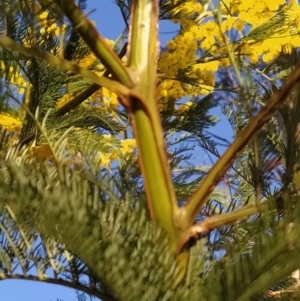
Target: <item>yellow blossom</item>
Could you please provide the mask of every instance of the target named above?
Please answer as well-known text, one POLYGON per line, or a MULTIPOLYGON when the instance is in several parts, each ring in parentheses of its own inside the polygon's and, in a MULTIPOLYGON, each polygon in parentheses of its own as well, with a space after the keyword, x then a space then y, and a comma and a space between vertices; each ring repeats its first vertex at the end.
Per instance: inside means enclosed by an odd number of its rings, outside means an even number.
POLYGON ((21 87, 18 92, 20 94, 24 94, 25 93, 25 89, 21 87))
POLYGON ((230 66, 230 60, 227 58, 222 59, 220 61, 220 65, 219 66, 223 68, 226 68, 230 66))
POLYGON ((184 112, 189 109, 192 105, 193 103, 189 101, 185 103, 179 106, 180 107, 176 110, 177 114, 180 114, 184 112))
POLYGON ((134 150, 136 146, 136 141, 133 137, 133 139, 126 139, 121 141, 121 153, 125 155, 128 154, 132 153, 134 150))
POLYGON ((39 19, 46 19, 48 17, 48 13, 49 12, 45 11, 43 12, 39 15, 39 19))
POLYGON ((221 26, 221 30, 224 32, 229 30, 234 26, 232 25, 236 22, 236 18, 234 17, 230 17, 228 18, 223 22, 221 26))
POLYGON ((244 29, 245 25, 245 23, 241 20, 236 20, 235 25, 234 23, 234 28, 238 31, 242 31, 244 29))
POLYGON ((175 50, 177 47, 176 43, 172 40, 171 40, 167 42, 167 47, 171 50, 175 50))
POLYGON ((103 134, 102 136, 103 138, 109 140, 107 139, 112 139, 112 135, 110 134, 103 134))
POLYGON ((219 66, 219 62, 217 61, 214 61, 210 62, 199 64, 194 65, 193 67, 200 68, 202 70, 206 70, 210 71, 215 72, 217 71, 219 66))
POLYGON ((83 68, 87 68, 88 67, 94 63, 96 59, 96 56, 92 53, 90 53, 78 62, 78 65, 83 68))
POLYGON ((112 161, 118 159, 119 159, 119 157, 116 150, 114 150, 110 153, 109 157, 110 161, 112 161))
POLYGON ((158 89, 158 94, 159 96, 166 97, 168 95, 168 91, 165 89, 158 89))
POLYGON ((45 27, 47 23, 48 13, 49 12, 46 11, 42 12, 39 16, 39 22, 40 26, 44 28, 45 27))
POLYGON ((98 164, 108 169, 110 168, 111 161, 110 156, 110 154, 107 154, 103 152, 96 152, 95 157, 94 155, 94 160, 95 164, 98 164))
POLYGON ((65 94, 59 99, 58 100, 56 104, 56 109, 60 109, 62 107, 67 103, 70 101, 70 94, 68 93, 66 94, 65 94))
POLYGON ((33 157, 45 160, 54 159, 53 153, 51 149, 48 144, 41 144, 43 145, 36 146, 31 148, 30 151, 30 156, 33 157))
POLYGON ((22 124, 21 121, 7 114, 3 113, 0 112, 0 128, 3 129, 7 130, 12 132, 20 129, 22 124))

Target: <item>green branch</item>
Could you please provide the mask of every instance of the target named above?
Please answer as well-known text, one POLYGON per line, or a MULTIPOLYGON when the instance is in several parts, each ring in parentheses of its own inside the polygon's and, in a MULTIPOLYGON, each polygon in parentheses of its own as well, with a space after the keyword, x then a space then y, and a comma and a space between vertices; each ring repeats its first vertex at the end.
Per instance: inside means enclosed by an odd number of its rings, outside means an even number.
POLYGON ((143 100, 138 101, 136 98, 131 97, 131 112, 135 137, 136 137, 139 151, 139 160, 144 178, 149 210, 154 219, 173 237, 177 235, 172 219, 172 216, 177 206, 173 185, 171 179, 171 173, 168 164, 162 126, 157 105, 156 82, 158 47, 157 43, 158 1, 138 0, 134 0, 132 3, 131 28, 129 46, 129 66, 140 74, 140 81, 135 91, 143 100))
POLYGON ((91 22, 74 2, 73 0, 57 0, 56 2, 61 8, 64 13, 69 19, 73 26, 77 30, 80 35, 96 56, 96 57, 100 59, 102 64, 106 67, 116 80, 119 80, 123 84, 129 88, 134 86, 135 81, 134 75, 131 75, 122 62, 106 42, 105 40, 99 33, 91 22))
POLYGON ((118 82, 104 77, 100 77, 95 73, 80 67, 76 64, 68 61, 56 56, 51 55, 47 53, 42 52, 38 49, 33 47, 27 48, 21 45, 16 43, 9 38, 5 37, 0 40, 0 46, 11 50, 12 51, 16 51, 32 57, 38 58, 47 62, 52 65, 65 70, 70 71, 75 74, 77 74, 83 77, 100 86, 102 86, 110 90, 118 95, 122 97, 126 97, 130 94, 130 90, 126 87, 118 82))
POLYGON ((234 161, 244 148, 254 136, 262 127, 263 125, 271 119, 273 115, 289 94, 295 85, 300 79, 300 63, 299 63, 285 81, 281 88, 275 93, 257 115, 251 119, 248 124, 239 134, 223 155, 214 165, 209 172, 199 187, 183 209, 181 211, 182 219, 189 219, 190 224, 191 226, 214 188, 219 182, 233 163, 234 161))

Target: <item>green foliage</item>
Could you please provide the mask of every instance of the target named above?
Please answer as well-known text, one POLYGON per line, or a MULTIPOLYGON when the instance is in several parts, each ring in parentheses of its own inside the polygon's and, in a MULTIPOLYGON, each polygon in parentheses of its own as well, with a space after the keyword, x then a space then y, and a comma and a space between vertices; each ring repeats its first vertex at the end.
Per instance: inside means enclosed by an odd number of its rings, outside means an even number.
MULTIPOLYGON (((73 253, 77 254, 86 265, 91 268, 98 279, 109 285, 120 299, 133 299, 150 300, 176 298, 180 299, 185 293, 187 287, 183 287, 177 290, 175 261, 169 257, 167 252, 168 244, 159 230, 155 230, 146 215, 145 209, 141 207, 129 197, 120 200, 111 194, 111 189, 103 188, 108 185, 105 178, 100 179, 98 187, 83 180, 80 175, 71 173, 69 168, 56 168, 52 166, 37 166, 32 162, 28 164, 21 162, 17 165, 10 161, 6 163, 2 161, 1 192, 1 202, 5 199, 16 216, 18 223, 27 227, 37 227, 43 238, 50 235, 59 241, 64 241, 64 245, 73 253), (157 247, 154 237, 161 237, 161 244, 157 247), (20 201, 15 203, 17 194, 22 194, 20 201), (52 202, 53 196, 58 202, 52 202), (166 276, 165 271, 170 271, 166 276)), ((21 254, 15 253, 25 273, 28 272, 21 259, 27 251, 28 246, 16 240, 15 247, 22 245, 21 254)), ((42 258, 35 265, 41 278, 45 276, 47 265, 42 265, 42 258)), ((2 277, 13 272, 6 259, 2 273, 2 277)), ((77 279, 80 275, 79 269, 71 268, 73 278, 77 279)), ((14 229, 8 228, 10 236, 14 236, 14 229)), ((197 260, 200 271, 203 260, 197 260)), ((8 249, 3 247, 3 251, 7 256, 8 249)), ((2 245, 8 246, 5 240, 2 245)), ((63 250, 56 251, 63 254, 63 250)), ((54 258, 59 258, 58 253, 54 258)), ((101 297, 101 293, 95 295, 101 297)), ((57 273, 62 271, 57 269, 57 273)), ((31 241, 30 245, 35 244, 31 241)))
MULTIPOLYGON (((276 211, 269 207, 265 209, 264 214, 246 222, 239 223, 229 230, 233 239, 224 245, 226 256, 220 260, 211 260, 207 240, 203 238, 192 248, 191 268, 189 278, 185 284, 178 285, 174 260, 168 254, 168 241, 163 238, 162 232, 153 226, 139 202, 128 194, 124 200, 112 194, 112 183, 104 176, 95 184, 86 179, 85 173, 73 172, 70 166, 63 167, 64 158, 57 168, 52 163, 41 165, 34 161, 18 158, 16 154, 11 153, 10 157, 1 161, 0 194, 1 203, 7 204, 1 218, 1 278, 20 278, 14 271, 19 266, 22 270, 22 277, 31 279, 32 268, 36 269, 37 279, 51 282, 45 271, 50 268, 54 273, 54 283, 69 284, 106 300, 198 300, 204 298, 212 300, 250 300, 250 297, 266 289, 294 270, 300 264, 298 254, 300 250, 299 237, 300 210, 298 206, 289 210, 290 214, 283 220, 278 221, 276 211), (77 282, 84 275, 88 276, 90 281, 87 287, 77 282), (154 237, 160 237, 161 244, 155 244, 154 237)), ((293 201, 297 204, 297 195, 293 201)))
MULTIPOLYGON (((293 93, 274 117, 260 132, 255 139, 256 147, 250 143, 235 162, 220 185, 216 187, 197 218, 199 220, 232 211, 254 201, 258 186, 261 194, 262 213, 242 221, 220 227, 189 241, 191 256, 186 280, 181 281, 174 257, 170 256, 168 239, 151 219, 147 210, 142 176, 134 152, 128 157, 121 157, 111 170, 101 168, 93 162, 95 152, 105 153, 120 146, 119 132, 131 131, 123 109, 117 110, 115 119, 107 112, 94 111, 92 106, 79 105, 70 112, 59 114, 54 110, 56 102, 66 92, 61 89, 62 82, 67 85, 70 93, 77 95, 91 87, 88 81, 42 62, 8 50, 1 50, 0 58, 5 61, 5 70, 1 70, 1 76, 7 80, 9 67, 19 67, 33 87, 28 108, 19 115, 26 115, 21 132, 21 140, 37 133, 37 144, 48 143, 53 156, 45 161, 32 157, 28 148, 13 147, 9 141, 15 135, 1 130, 0 149, 0 279, 29 279, 64 285, 108 301, 117 300, 190 300, 264 300, 273 298, 272 291, 285 290, 281 299, 296 300, 298 291, 289 275, 300 266, 299 224, 300 220, 299 193, 293 182, 294 173, 298 170, 300 162, 298 136, 300 111, 298 90, 293 93), (67 142, 82 155, 79 168, 71 159, 73 154, 66 146, 67 142), (112 134, 109 146, 105 141, 103 133, 112 134), (33 119, 38 107, 40 114, 33 119)), ((162 110, 161 115, 178 203, 185 204, 211 167, 191 162, 195 144, 219 159, 218 142, 205 131, 217 123, 210 111, 224 95, 217 92, 202 98, 193 98, 189 110, 180 112, 171 106, 162 110)), ((250 65, 242 64, 240 69, 248 87, 229 88, 229 101, 223 105, 223 110, 236 136, 268 98, 273 84, 285 77, 294 64, 297 52, 290 55, 283 54, 259 73, 250 65), (269 78, 276 73, 265 88, 258 79, 269 78)), ((7 11, 7 35, 20 44, 24 36, 31 40, 28 24, 35 16, 29 8, 30 1, 11 1, 7 11)), ((64 58, 78 62, 90 52, 76 30, 69 25, 64 38, 64 58)), ((198 16, 174 10, 183 2, 161 1, 160 19, 194 19, 198 16)), ((8 83, 4 81, 1 93, 0 109, 18 114, 18 106, 11 102, 16 101, 8 83)), ((36 46, 43 51, 53 50, 58 55, 58 40, 50 35, 48 40, 36 38, 36 46)), ((262 33, 283 20, 275 18, 272 22, 259 27, 248 35, 246 39, 263 38, 262 33)), ((126 24, 128 19, 130 1, 117 1, 126 24)), ((127 37, 126 28, 112 49, 118 53, 127 37)), ((226 78, 220 77, 219 84, 222 88, 227 86, 226 78)), ((180 77, 182 83, 193 84, 192 79, 180 77)), ((77 3, 83 9, 87 5, 85 0, 77 3)), ((78 300, 85 301, 85 294, 78 294, 78 300)), ((97 70, 92 64, 90 70, 97 70)))

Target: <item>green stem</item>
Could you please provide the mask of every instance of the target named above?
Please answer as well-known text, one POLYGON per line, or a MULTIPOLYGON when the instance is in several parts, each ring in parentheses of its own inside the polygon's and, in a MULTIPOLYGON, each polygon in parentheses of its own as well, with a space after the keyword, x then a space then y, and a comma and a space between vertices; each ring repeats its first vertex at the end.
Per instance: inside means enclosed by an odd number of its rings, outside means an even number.
POLYGON ((179 209, 177 203, 171 176, 171 172, 167 158, 163 131, 158 110, 156 90, 157 84, 157 78, 158 36, 157 30, 158 20, 158 0, 132 0, 131 28, 129 46, 129 66, 141 76, 138 85, 132 92, 140 97, 131 97, 130 101, 131 107, 129 112, 132 118, 132 122, 138 148, 140 165, 144 179, 144 183, 147 196, 148 207, 153 218, 167 233, 170 239, 170 255, 176 255, 177 268, 177 275, 174 279, 174 283, 180 283, 185 277, 187 272, 189 259, 189 249, 183 249, 178 255, 177 250, 186 229, 186 223, 178 218, 179 209))
POLYGON ((156 87, 157 81, 156 75, 157 69, 158 45, 157 39, 158 9, 158 1, 138 0, 132 0, 132 14, 130 38, 129 45, 129 66, 141 76, 138 85, 134 91, 144 99, 143 101, 135 101, 132 97, 131 101, 132 107, 132 117, 134 132, 138 146, 140 163, 144 179, 147 196, 149 210, 154 219, 173 237, 178 234, 173 222, 173 213, 178 209, 174 190, 171 178, 171 172, 167 160, 165 144, 157 103, 156 87))
POLYGON ((135 80, 133 77, 123 64, 122 62, 105 41, 103 37, 99 33, 91 22, 74 2, 73 0, 56 0, 57 4, 59 5, 74 27, 78 32, 96 56, 100 59, 103 64, 109 71, 113 76, 116 79, 129 88, 134 86, 135 80))
POLYGON ((127 87, 116 81, 109 79, 105 77, 100 77, 95 73, 80 67, 76 64, 56 56, 51 55, 47 53, 45 53, 34 47, 28 48, 16 43, 9 38, 5 37, 0 40, 0 46, 8 49, 22 53, 31 57, 38 58, 46 61, 52 65, 72 72, 72 73, 81 75, 83 77, 91 81, 99 86, 102 86, 110 90, 115 93, 119 96, 124 97, 128 97, 131 91, 127 87))

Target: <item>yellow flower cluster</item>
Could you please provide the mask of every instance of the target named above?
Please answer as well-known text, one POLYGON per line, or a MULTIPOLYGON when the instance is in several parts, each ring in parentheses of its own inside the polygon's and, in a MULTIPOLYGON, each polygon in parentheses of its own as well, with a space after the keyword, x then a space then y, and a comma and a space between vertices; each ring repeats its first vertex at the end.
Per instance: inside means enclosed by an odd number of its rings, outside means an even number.
MULTIPOLYGON (((20 94, 24 94, 25 90, 28 85, 28 83, 22 75, 18 67, 16 66, 11 66, 8 68, 7 75, 7 79, 11 85, 13 85, 17 88, 17 92, 20 94)), ((6 68, 5 63, 2 61, 0 61, 0 70, 5 70, 6 68)))
MULTIPOLYGON (((264 0, 259 1, 253 0, 247 1, 226 1, 226 3, 233 6, 233 12, 239 14, 239 19, 246 22, 251 25, 257 26, 267 21, 274 16, 277 11, 282 5, 286 4, 286 0, 276 0, 272 1, 264 0)), ((223 6, 223 13, 225 9, 223 6)))
MULTIPOLYGON (((93 103, 93 107, 99 109, 107 111, 115 111, 119 104, 119 102, 116 94, 105 88, 101 88, 96 92, 89 98, 89 102, 86 103, 86 105, 93 103)), ((56 109, 60 109, 62 107, 67 103, 73 98, 77 95, 66 93, 60 98, 58 100, 56 104, 56 109)))
POLYGON ((221 24, 213 17, 213 12, 205 5, 201 5, 197 0, 187 0, 172 12, 186 14, 191 13, 205 17, 193 20, 183 18, 176 20, 181 25, 179 34, 166 43, 167 50, 162 53, 159 60, 160 83, 158 89, 158 95, 164 107, 169 100, 173 102, 187 95, 209 94, 213 89, 215 75, 219 68, 227 68, 230 64, 228 53, 228 48, 224 42, 228 43, 229 47, 238 57, 254 64, 261 62, 270 63, 283 51, 290 52, 292 48, 300 46, 300 6, 296 0, 292 0, 287 3, 283 0, 249 0, 245 1, 239 0, 225 0, 220 2, 222 11, 221 24), (179 74, 184 74, 194 80, 192 85, 184 85, 177 79, 179 74), (195 58, 203 53, 210 58, 211 63, 194 64, 195 58), (234 44, 230 37, 239 36, 241 40, 238 44, 234 44), (231 35, 233 31, 239 35, 231 35), (259 26, 266 26, 266 30, 263 28, 259 26))
MULTIPOLYGON (((164 78, 158 88, 158 96, 161 98, 167 98, 171 101, 175 101, 181 98, 185 95, 191 95, 208 94, 213 90, 214 82, 214 74, 218 69, 218 62, 192 65, 199 48, 203 50, 211 50, 217 40, 220 40, 220 32, 217 24, 211 20, 207 21, 203 24, 198 24, 194 20, 180 19, 181 31, 174 39, 167 42, 167 49, 169 50, 162 53, 159 60, 159 67, 160 77, 164 78), (193 80, 194 84, 181 84, 180 81, 174 79, 178 74, 183 72, 193 80)), ((198 1, 192 0, 184 3, 176 8, 176 12, 182 11, 184 13, 192 13, 200 15, 204 11, 204 7, 198 1)))
POLYGON ((184 96, 185 93, 182 86, 180 82, 176 80, 171 80, 165 79, 167 80, 163 80, 161 84, 158 87, 157 92, 159 97, 162 98, 171 99, 175 100, 180 98, 184 96))
POLYGON ((102 98, 103 104, 108 108, 111 110, 115 110, 118 107, 119 103, 117 95, 109 90, 105 88, 102 88, 100 91, 102 98))
MULTIPOLYGON (((198 0, 187 0, 174 8, 172 12, 175 13, 182 13, 182 12, 186 14, 196 13, 201 14, 204 10, 203 5, 200 4, 198 0)), ((174 2, 179 2, 175 0, 174 2)))
POLYGON ((6 130, 10 132, 12 132, 19 131, 21 127, 22 124, 21 121, 7 114, 3 113, 0 112, 0 129, 2 130, 6 130))
POLYGON ((69 93, 64 94, 59 100, 58 98, 58 101, 56 103, 56 109, 60 109, 62 107, 71 100, 71 97, 69 93))
POLYGON ((191 95, 208 94, 213 90, 214 82, 214 73, 218 70, 219 64, 217 61, 201 64, 190 65, 194 60, 195 54, 197 50, 197 45, 193 35, 191 37, 187 31, 184 35, 179 35, 173 40, 168 42, 167 46, 169 51, 162 53, 159 62, 160 77, 165 78, 158 87, 158 97, 168 97, 169 99, 176 100, 181 98, 187 94, 191 95), (180 84, 180 81, 172 79, 176 77, 177 73, 187 68, 187 66, 191 66, 186 73, 192 79, 196 80, 196 82, 193 86, 180 84))
POLYGON ((83 68, 86 68, 90 66, 94 63, 95 63, 96 59, 97 59, 95 55, 92 53, 89 54, 81 59, 80 60, 78 63, 79 66, 83 68))
MULTIPOLYGON (((242 53, 246 55, 250 60, 251 63, 256 64, 262 59, 262 61, 267 63, 272 61, 282 52, 280 51, 290 52, 293 47, 299 47, 300 43, 300 5, 295 1, 291 1, 287 5, 285 0, 276 0, 272 1, 264 0, 257 1, 257 0, 242 1, 236 0, 226 0, 223 6, 223 12, 226 13, 227 7, 231 7, 231 12, 237 15, 236 19, 251 27, 250 34, 256 30, 260 29, 260 26, 267 26, 261 28, 260 36, 266 33, 261 39, 259 35, 249 39, 242 47, 242 53), (278 21, 278 25, 277 25, 271 21, 278 21), (271 24, 269 29, 267 24, 271 24)), ((232 22, 228 17, 228 29, 233 21, 232 22)))
POLYGON ((180 114, 188 110, 189 110, 189 109, 193 104, 193 103, 189 101, 187 102, 183 104, 182 104, 176 108, 177 115, 178 114, 180 114))
POLYGON ((40 32, 41 34, 54 33, 55 36, 58 36, 64 33, 66 29, 66 25, 64 24, 63 23, 60 27, 55 21, 56 20, 52 20, 49 18, 49 14, 47 11, 43 11, 43 12, 39 14, 39 19, 38 19, 41 29, 40 27, 40 32))
POLYGON ((233 28, 237 30, 237 31, 241 31, 243 30, 245 26, 245 22, 243 20, 236 18, 238 17, 229 16, 226 20, 222 22, 220 30, 225 33, 233 28))
POLYGON ((30 148, 29 155, 31 157, 37 158, 43 160, 53 160, 54 158, 52 150, 48 144, 41 144, 43 145, 34 146, 30 148))
POLYGON ((97 152, 95 155, 94 159, 94 163, 101 166, 107 168, 105 169, 110 169, 111 163, 111 162, 117 158, 116 153, 116 152, 111 153, 97 152))
MULTIPOLYGON (((181 33, 167 43, 168 51, 162 53, 158 65, 161 76, 165 78, 158 90, 158 97, 168 97, 174 100, 181 98, 186 94, 184 88, 177 80, 173 80, 179 72, 186 68, 195 57, 196 52, 198 48, 197 40, 198 40, 197 34, 199 33, 198 28, 193 21, 185 20, 178 20, 182 27, 181 33)), ((190 0, 180 5, 172 12, 177 13, 181 12, 188 13, 195 13, 201 14, 204 10, 202 5, 197 0, 190 0)))
MULTIPOLYGON (((111 163, 115 160, 120 158, 121 157, 126 157, 134 153, 136 146, 136 141, 133 137, 133 139, 129 139, 121 140, 120 143, 121 148, 113 148, 109 151, 105 153, 106 152, 97 152, 94 157, 94 163, 99 165, 108 169, 110 169, 111 163)), ((112 138, 110 134, 106 135, 102 135, 102 143, 109 145, 111 145, 111 141, 110 141, 112 138)), ((133 160, 136 157, 132 157, 133 160)))
POLYGON ((126 139, 121 141, 121 153, 124 155, 130 154, 134 152, 136 145, 136 141, 133 137, 133 139, 126 139))
MULTIPOLYGON (((104 108, 107 110, 113 111, 118 107, 119 103, 118 99, 116 94, 112 92, 105 88, 101 88, 89 98, 89 103, 93 103, 94 107, 98 102, 99 106, 96 106, 99 110, 104 108)), ((88 68, 95 64, 98 60, 94 53, 90 53, 79 60, 77 63, 81 68, 88 68)), ((62 107, 67 103, 75 96, 71 93, 66 93, 57 101, 56 108, 58 109, 62 107)), ((93 66, 96 68, 95 73, 99 76, 103 75, 105 69, 102 64, 99 63, 93 66)), ((113 40, 105 39, 109 46, 112 47, 114 44, 113 40)), ((125 64, 127 60, 125 56, 122 60, 125 64)))

